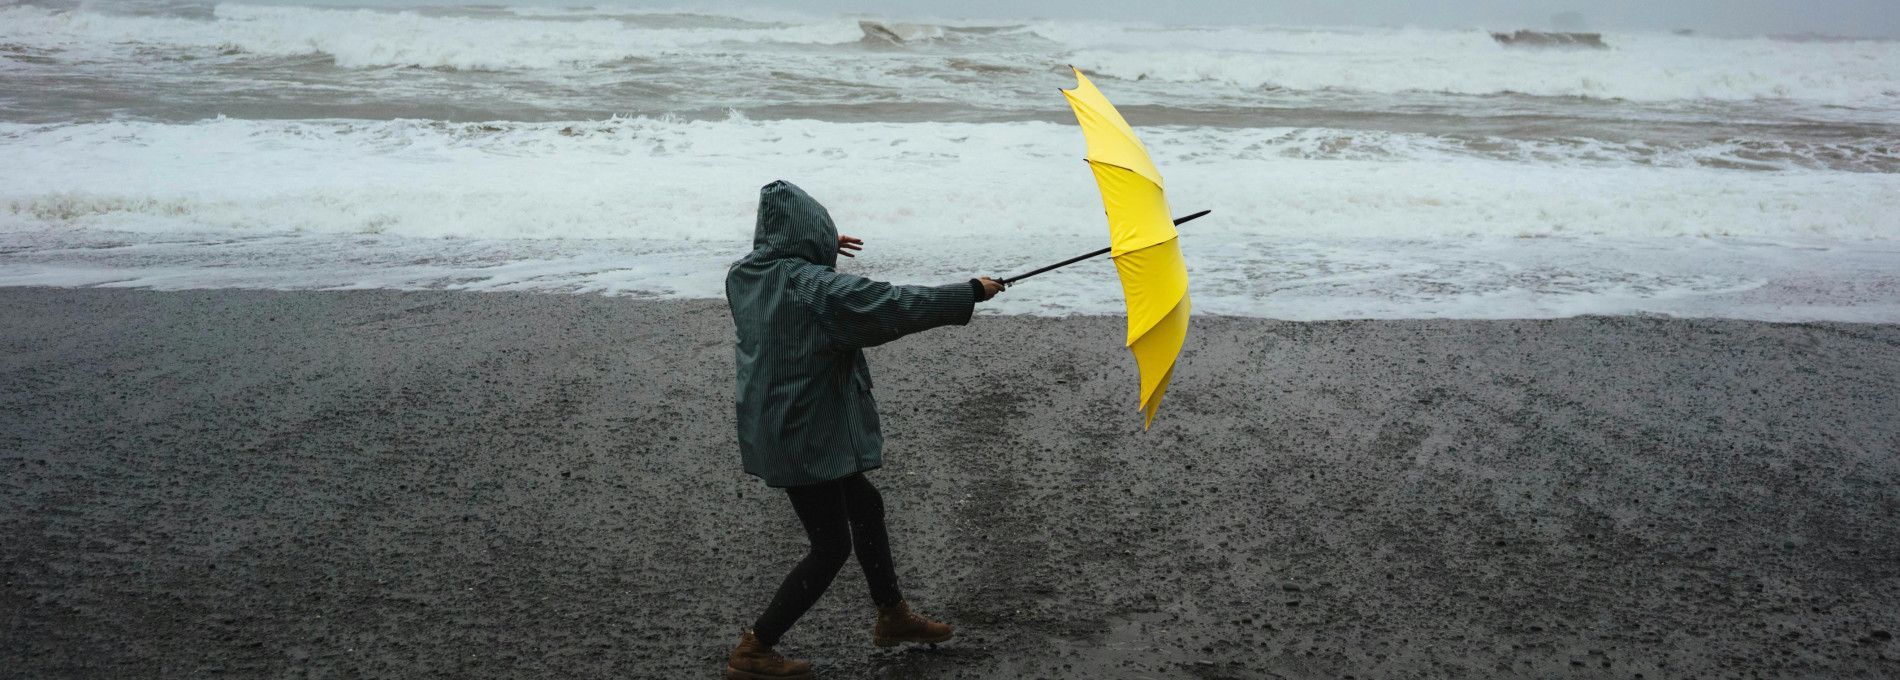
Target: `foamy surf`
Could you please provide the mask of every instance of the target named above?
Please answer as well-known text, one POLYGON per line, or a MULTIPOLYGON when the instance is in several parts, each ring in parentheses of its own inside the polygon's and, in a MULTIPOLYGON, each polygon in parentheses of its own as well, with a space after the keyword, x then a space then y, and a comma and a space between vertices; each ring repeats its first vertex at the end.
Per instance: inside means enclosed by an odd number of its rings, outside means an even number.
MULTIPOLYGON (((1796 243, 1727 238, 1692 239, 1478 238, 1458 241, 1279 237, 1237 239, 1216 236, 1184 238, 1197 313, 1307 320, 1366 318, 1554 318, 1588 314, 1649 314, 1787 321, 1896 322, 1900 315, 1900 247, 1890 242, 1807 241, 1796 243)), ((292 290, 401 289, 605 294, 655 298, 720 298, 725 267, 740 254, 731 243, 637 239, 425 239, 402 236, 282 233, 65 231, 49 229, 4 234, 0 285, 133 287, 158 289, 249 288, 292 290)), ((1018 250, 998 255, 996 243, 873 238, 865 258, 840 265, 846 271, 897 281, 945 282, 976 274, 1014 274, 1052 259, 1018 250)), ((984 313, 1053 315, 1121 313, 1120 287, 1110 263, 1093 261, 1040 276, 985 307, 984 313)), ((1050 238, 1046 248, 1071 255, 1094 241, 1050 238)))
MULTIPOLYGON (((189 125, 118 123, 36 126, 0 125, 0 144, 12 160, 1 192, 10 229, 53 226, 141 231, 202 230, 364 233, 463 238, 639 238, 731 241, 748 237, 755 187, 782 176, 799 181, 859 228, 911 239, 1085 237, 1098 232, 1100 206, 1088 173, 1077 171, 1078 143, 1071 127, 1053 124, 841 123, 732 120, 627 119, 559 124, 221 120, 189 125)), ((1218 207, 1222 217, 1195 234, 1428 238, 1586 236, 1889 239, 1900 227, 1889 208, 1900 182, 1892 171, 1816 172, 1816 158, 1706 162, 1730 152, 1729 143, 1667 153, 1583 145, 1480 150, 1434 138, 1375 137, 1361 144, 1338 130, 1156 128, 1143 131, 1180 207, 1218 207)), ((1893 153, 1869 147, 1851 164, 1891 170, 1893 153)))
MULTIPOLYGON (((872 275, 919 282, 1012 272, 1094 248, 1101 237, 1100 207, 1069 127, 1052 124, 859 124, 733 119, 722 121, 631 119, 561 124, 223 120, 191 125, 135 123, 0 127, 0 143, 14 160, 0 196, 6 284, 325 288, 445 288, 717 297, 724 265, 747 248, 756 186, 784 176, 829 203, 843 230, 871 240, 871 252, 848 266, 872 275)), ((1605 161, 1598 150, 1559 162, 1450 151, 1425 142, 1388 144, 1387 152, 1367 155, 1310 141, 1333 131, 1158 129, 1145 131, 1181 212, 1210 206, 1217 214, 1183 230, 1202 311, 1300 318, 1447 316, 1520 317, 1639 311, 1779 318, 1881 319, 1896 312, 1890 300, 1864 292, 1890 286, 1900 264, 1891 199, 1900 188, 1891 172, 1816 172, 1797 163, 1769 172, 1709 167, 1689 159, 1667 168, 1645 154, 1605 161), (1796 279, 1837 292, 1823 304, 1764 293, 1796 279)), ((1108 269, 1084 267, 1025 286, 998 310, 1025 313, 1113 312, 1120 298, 1108 269)))
MULTIPOLYGON (((747 247, 757 186, 781 177, 803 184, 872 249, 850 269, 920 283, 1017 272, 1101 246, 1102 211, 1071 116, 1052 89, 1067 84, 1069 64, 1091 71, 1138 129, 1165 174, 1176 211, 1216 210, 1184 231, 1198 311, 1305 319, 1434 316, 1489 318, 1635 312, 1773 319, 1895 320, 1900 117, 1900 49, 1894 41, 1790 41, 1610 32, 1605 50, 1508 50, 1479 30, 1193 26, 1007 19, 956 22, 792 13, 484 6, 369 9, 164 2, 110 5, 37 0, 0 7, 0 284, 295 288, 445 288, 717 297, 723 267, 747 247)), ((1114 313, 1120 298, 1106 262, 1041 276, 989 309, 1012 313, 1114 313)))
MULTIPOLYGON (((1071 64, 1112 80, 1125 103, 1198 107, 1271 106, 1287 103, 1289 93, 1345 93, 1403 107, 1394 95, 1581 97, 1658 105, 1689 102, 1772 103, 1797 106, 1810 117, 1838 108, 1879 112, 1884 122, 1900 120, 1900 60, 1900 41, 1805 42, 1638 33, 1612 34, 1610 50, 1505 50, 1480 29, 1461 30, 1174 26, 1093 22, 912 22, 757 12, 734 14, 641 11, 623 8, 565 9, 496 7, 377 9, 148 2, 141 11, 115 11, 115 5, 25 4, 0 6, 0 63, 16 76, 39 75, 38 65, 108 66, 107 77, 193 76, 173 86, 228 84, 273 69, 283 85, 311 79, 333 95, 360 82, 319 77, 296 67, 323 66, 353 71, 405 68, 447 71, 537 72, 510 97, 530 107, 572 107, 570 88, 600 88, 628 77, 657 87, 601 93, 607 96, 667 100, 671 110, 704 109, 735 87, 750 87, 754 97, 772 94, 758 71, 799 83, 785 101, 836 103, 890 97, 909 102, 961 102, 1004 109, 1043 108, 1049 79, 1071 64), (673 88, 705 89, 698 98, 673 88)), ((390 87, 461 86, 466 98, 468 80, 442 74, 387 79, 365 74, 367 97, 388 98, 390 87)), ((605 112, 654 113, 633 100, 605 112)))

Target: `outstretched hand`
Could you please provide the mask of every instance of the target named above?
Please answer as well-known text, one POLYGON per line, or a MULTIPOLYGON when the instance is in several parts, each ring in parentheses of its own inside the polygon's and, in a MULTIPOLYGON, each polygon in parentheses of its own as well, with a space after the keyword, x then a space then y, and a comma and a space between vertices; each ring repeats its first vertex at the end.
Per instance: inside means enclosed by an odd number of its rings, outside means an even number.
POLYGON ((862 250, 863 240, 858 238, 846 235, 840 235, 838 238, 837 253, 846 257, 855 257, 852 251, 858 251, 862 250))

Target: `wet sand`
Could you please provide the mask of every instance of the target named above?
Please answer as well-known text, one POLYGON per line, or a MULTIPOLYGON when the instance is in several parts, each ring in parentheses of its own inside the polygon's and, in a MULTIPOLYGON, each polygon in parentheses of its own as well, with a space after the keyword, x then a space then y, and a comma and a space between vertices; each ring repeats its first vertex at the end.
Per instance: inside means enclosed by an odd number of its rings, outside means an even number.
MULTIPOLYGON (((887 466, 871 476, 885 493, 904 587, 917 608, 959 625, 960 639, 935 650, 874 651, 864 582, 853 566, 785 641, 829 677, 1274 678, 1896 676, 1900 671, 1900 334, 1900 327, 1620 317, 1511 322, 1198 320, 1154 431, 1139 432, 1132 369, 1116 318, 982 317, 871 351, 888 440, 887 466)), ((722 304, 526 294, 7 289, 0 303, 0 677, 717 677, 725 653, 804 546, 788 502, 738 470, 731 414, 731 330, 722 304)))

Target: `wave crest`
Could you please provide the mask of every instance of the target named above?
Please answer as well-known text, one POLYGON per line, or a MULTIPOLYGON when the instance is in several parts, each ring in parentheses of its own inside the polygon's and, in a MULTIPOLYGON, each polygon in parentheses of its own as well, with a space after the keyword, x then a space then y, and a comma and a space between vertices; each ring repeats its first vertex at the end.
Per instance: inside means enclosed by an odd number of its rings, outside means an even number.
POLYGON ((1794 45, 1767 39, 1725 39, 1657 34, 1617 35, 1613 49, 1528 51, 1500 47, 1483 32, 1405 30, 1349 32, 1248 30, 1147 34, 1069 34, 1057 28, 1038 29, 1078 44, 1071 63, 1089 72, 1120 79, 1196 83, 1260 90, 1341 91, 1384 93, 1429 92, 1468 95, 1520 94, 1643 101, 1793 99, 1853 106, 1900 106, 1900 70, 1868 67, 1872 64, 1900 63, 1900 41, 1867 41, 1794 45))
POLYGON ((861 33, 849 19, 797 24, 756 24, 733 26, 674 26, 599 17, 486 16, 443 13, 220 4, 209 20, 162 16, 125 15, 28 7, 0 8, 0 41, 29 47, 83 49, 101 57, 127 58, 126 50, 161 48, 227 51, 277 57, 316 54, 329 55, 340 68, 360 68, 398 66, 476 70, 552 68, 573 64, 599 64, 668 51, 736 43, 855 44, 861 33))
MULTIPOLYGON (((956 234, 1004 241, 1030 234, 1079 239, 1099 232, 1100 202, 1090 177, 1078 169, 1079 143, 1070 127, 1051 124, 852 124, 809 121, 686 121, 642 118, 568 123, 480 123, 221 120, 183 126, 125 122, 36 126, 0 125, 0 222, 27 229, 56 225, 146 231, 210 229, 508 238, 744 239, 758 185, 777 177, 793 178, 826 199, 842 222, 876 226, 896 237, 956 234)), ((1646 150, 1559 140, 1537 142, 1407 135, 1384 137, 1337 130, 1259 130, 1245 134, 1202 128, 1153 128, 1144 135, 1168 174, 1171 201, 1181 208, 1216 207, 1228 218, 1196 227, 1198 233, 1424 238, 1577 235, 1664 236, 1727 235, 1892 239, 1900 236, 1890 202, 1899 173, 1823 172, 1778 159, 1782 172, 1744 172, 1698 158, 1742 158, 1726 144, 1694 149, 1646 150)))

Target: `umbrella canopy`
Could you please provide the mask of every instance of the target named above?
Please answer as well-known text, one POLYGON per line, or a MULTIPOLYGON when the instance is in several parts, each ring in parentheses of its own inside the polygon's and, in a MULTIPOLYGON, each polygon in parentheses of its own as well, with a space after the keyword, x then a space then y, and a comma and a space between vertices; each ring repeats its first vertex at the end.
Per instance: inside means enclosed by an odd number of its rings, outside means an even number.
POLYGON ((1165 392, 1187 331, 1190 308, 1187 271, 1164 193, 1164 183, 1141 142, 1111 102, 1077 69, 1077 87, 1062 91, 1073 110, 1087 142, 1087 159, 1101 192, 1111 235, 1111 252, 1122 283, 1128 312, 1126 344, 1136 359, 1141 379, 1140 409, 1145 413, 1144 429, 1151 424, 1165 392))

